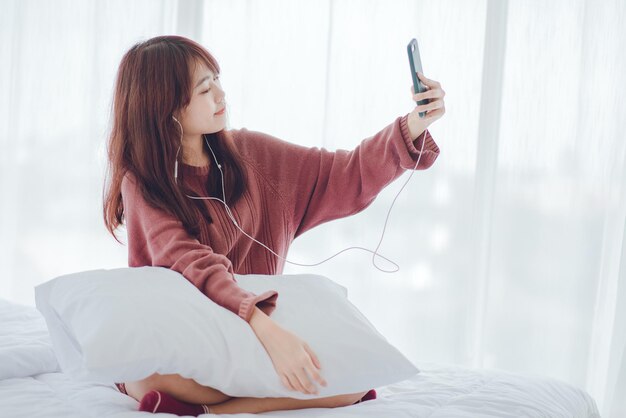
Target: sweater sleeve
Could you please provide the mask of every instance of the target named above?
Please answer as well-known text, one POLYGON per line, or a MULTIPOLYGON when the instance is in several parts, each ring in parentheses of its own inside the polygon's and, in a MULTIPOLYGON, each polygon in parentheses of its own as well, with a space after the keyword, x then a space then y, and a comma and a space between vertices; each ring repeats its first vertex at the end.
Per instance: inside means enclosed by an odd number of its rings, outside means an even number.
POLYGON ((414 140, 410 136, 407 122, 408 114, 402 116, 374 135, 366 138, 352 151, 340 149, 333 152, 315 147, 310 148, 291 143, 261 132, 242 129, 240 133, 242 149, 249 154, 249 158, 283 198, 286 209, 290 214, 294 238, 314 227, 328 221, 358 213, 370 205, 381 190, 409 169, 414 169, 419 158, 418 170, 424 170, 432 166, 441 151, 426 129, 424 149, 420 156, 424 133, 414 140))
POLYGON ((165 267, 180 273, 212 301, 236 314, 247 322, 250 320, 256 304, 265 314, 269 315, 275 310, 278 291, 270 290, 257 295, 239 287, 234 276, 231 261, 225 256, 214 252, 210 246, 204 245, 187 233, 180 220, 163 210, 152 206, 144 199, 138 186, 136 177, 128 171, 123 179, 121 188, 124 210, 124 218, 127 231, 128 247, 128 267, 136 267, 148 265, 165 267))

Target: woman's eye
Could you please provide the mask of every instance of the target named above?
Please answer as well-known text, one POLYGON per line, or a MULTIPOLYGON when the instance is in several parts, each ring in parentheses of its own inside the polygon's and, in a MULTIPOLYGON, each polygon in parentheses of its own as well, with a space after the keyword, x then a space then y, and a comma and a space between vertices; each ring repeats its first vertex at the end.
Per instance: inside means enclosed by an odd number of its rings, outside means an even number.
MULTIPOLYGON (((206 90, 202 92, 200 93, 203 94, 207 93, 210 89, 206 90)), ((215 76, 214 78, 216 81, 219 80, 219 76, 215 76)))

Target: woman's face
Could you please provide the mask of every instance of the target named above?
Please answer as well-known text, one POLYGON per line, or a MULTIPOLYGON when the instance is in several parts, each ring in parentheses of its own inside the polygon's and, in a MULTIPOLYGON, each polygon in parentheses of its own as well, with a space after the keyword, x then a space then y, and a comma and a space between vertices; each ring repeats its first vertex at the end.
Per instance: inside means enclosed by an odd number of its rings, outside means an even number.
POLYGON ((192 87, 191 100, 187 107, 181 112, 180 119, 185 136, 192 136, 213 133, 222 130, 226 125, 226 115, 224 98, 225 94, 221 87, 219 76, 215 74, 203 63, 199 63, 195 66, 195 70, 192 78, 193 82, 192 87), (224 109, 223 113, 217 114, 215 113, 224 109))

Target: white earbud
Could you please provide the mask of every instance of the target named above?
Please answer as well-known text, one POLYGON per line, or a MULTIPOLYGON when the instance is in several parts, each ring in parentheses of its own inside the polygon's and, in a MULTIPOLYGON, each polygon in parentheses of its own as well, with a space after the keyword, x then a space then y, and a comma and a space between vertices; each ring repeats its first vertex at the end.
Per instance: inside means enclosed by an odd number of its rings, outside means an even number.
MULTIPOLYGON (((178 156, 182 143, 183 134, 183 130, 182 125, 175 116, 172 115, 173 120, 179 125, 181 132, 181 138, 179 147, 178 147, 175 159, 174 173, 174 177, 176 184, 177 182, 178 164, 178 156)), ((215 155, 206 137, 204 137, 207 144, 212 154, 218 168, 221 172, 221 167, 222 167, 217 160, 215 155)))
MULTIPOLYGON (((175 158, 174 177, 176 184, 177 182, 178 162, 178 153, 180 149, 180 144, 175 158)), ((183 129, 182 131, 182 126, 175 116, 172 115, 172 118, 179 124, 181 132, 181 144, 182 142, 182 135, 183 129)))

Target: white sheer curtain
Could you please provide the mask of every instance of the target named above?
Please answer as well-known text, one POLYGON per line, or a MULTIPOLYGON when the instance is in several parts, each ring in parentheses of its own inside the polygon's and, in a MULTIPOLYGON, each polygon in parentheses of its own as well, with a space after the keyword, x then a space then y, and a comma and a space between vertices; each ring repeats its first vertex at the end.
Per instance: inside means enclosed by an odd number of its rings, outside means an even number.
MULTIPOLYGON (((440 81, 446 93, 446 115, 429 128, 442 151, 433 168, 415 173, 394 204, 379 252, 400 265, 400 271, 389 275, 374 268, 371 254, 354 249, 309 269, 288 264, 284 273, 316 272, 347 286, 350 298, 387 338, 415 362, 449 363, 554 377, 587 390, 595 398, 603 417, 626 416, 626 149, 624 142, 626 103, 626 6, 622 0, 500 1, 278 1, 3 1, 0 17, 0 175, 0 297, 34 305, 33 286, 62 274, 90 269, 126 266, 126 250, 108 235, 102 222, 101 199, 108 117, 114 76, 120 57, 135 41, 160 34, 182 34, 200 40, 220 61, 232 127, 246 127, 309 146, 350 149, 412 109, 406 45, 413 36, 419 40, 425 76, 440 81)), ((376 249, 391 202, 410 174, 406 173, 361 214, 319 226, 294 242, 287 259, 312 265, 352 245, 376 249)), ((386 270, 395 268, 378 257, 375 264, 386 270)))

